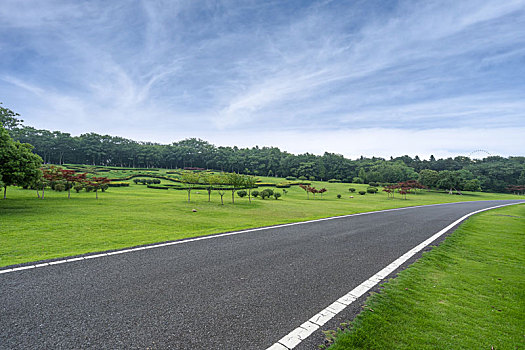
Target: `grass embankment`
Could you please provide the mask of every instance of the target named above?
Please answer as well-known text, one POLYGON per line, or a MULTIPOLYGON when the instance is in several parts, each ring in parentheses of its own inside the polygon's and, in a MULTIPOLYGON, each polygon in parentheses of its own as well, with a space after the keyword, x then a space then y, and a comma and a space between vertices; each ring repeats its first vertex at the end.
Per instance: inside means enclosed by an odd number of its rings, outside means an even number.
MULTIPOLYGON (((210 203, 206 190, 191 191, 191 203, 187 203, 187 191, 151 189, 128 180, 130 187, 109 188, 106 193, 99 193, 99 199, 95 201, 95 193, 71 193, 71 199, 67 200, 67 193, 47 190, 44 201, 37 199, 35 191, 9 187, 6 200, 0 200, 0 266, 121 248, 256 227, 362 212, 408 206, 461 201, 502 199, 516 199, 513 195, 482 193, 465 193, 461 196, 424 191, 410 195, 406 201, 398 196, 394 199, 388 199, 385 192, 362 195, 349 193, 348 188, 353 186, 357 191, 366 189, 367 185, 318 182, 311 183, 318 188, 326 187, 328 191, 322 197, 307 200, 306 192, 294 185, 279 199, 252 199, 251 203, 245 198, 235 197, 235 204, 231 204, 231 191, 224 196, 225 205, 221 205, 219 196, 214 190, 210 203), (342 194, 343 198, 337 199, 337 194, 342 194)), ((261 177, 261 181, 278 183, 286 180, 280 178, 261 177)), ((163 175, 167 171, 161 170, 155 173, 163 175)), ((130 175, 129 169, 120 175, 130 175)), ((112 175, 119 175, 116 170, 112 170, 112 175)))
POLYGON ((367 301, 363 312, 356 318, 350 331, 340 332, 330 350, 359 349, 523 349, 525 345, 525 249, 525 205, 518 205, 481 213, 469 219, 440 245, 424 255, 421 259, 406 270, 401 272, 398 277, 385 284, 382 293, 372 295, 367 301))

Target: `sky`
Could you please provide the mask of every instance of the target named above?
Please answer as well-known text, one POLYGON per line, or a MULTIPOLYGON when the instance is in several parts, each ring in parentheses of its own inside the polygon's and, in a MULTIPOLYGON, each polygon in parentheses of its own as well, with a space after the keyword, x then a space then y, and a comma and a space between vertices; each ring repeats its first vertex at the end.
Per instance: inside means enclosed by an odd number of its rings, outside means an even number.
POLYGON ((26 125, 78 135, 91 132, 167 144, 196 136, 216 145, 247 147, 274 146, 294 154, 334 152, 348 157, 418 155, 422 158, 468 155, 477 150, 503 156, 524 155, 525 143, 525 0, 397 1, 380 0, 328 1, 285 1, 115 0, 109 1, 3 0, 0 9, 0 103, 20 114, 26 125))

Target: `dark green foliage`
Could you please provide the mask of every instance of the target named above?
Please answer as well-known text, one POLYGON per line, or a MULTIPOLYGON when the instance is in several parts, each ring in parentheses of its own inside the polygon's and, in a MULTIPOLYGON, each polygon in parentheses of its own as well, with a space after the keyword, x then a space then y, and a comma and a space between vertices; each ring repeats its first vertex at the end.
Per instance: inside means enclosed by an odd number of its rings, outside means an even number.
MULTIPOLYGON (((522 184, 525 180, 525 157, 504 157, 491 156, 481 160, 474 160, 464 157, 422 160, 417 157, 402 156, 387 160, 375 157, 352 160, 345 158, 341 155, 327 152, 321 156, 306 153, 298 155, 289 154, 274 147, 250 148, 226 147, 217 147, 205 141, 193 138, 166 145, 151 143, 143 143, 119 137, 89 133, 74 137, 66 133, 40 130, 28 126, 10 127, 9 132, 13 139, 35 145, 34 151, 42 157, 45 163, 56 164, 70 163, 83 164, 97 164, 100 171, 107 171, 121 165, 130 171, 156 172, 159 167, 167 169, 191 167, 191 169, 211 169, 257 175, 267 175, 288 177, 289 182, 298 177, 304 181, 308 179, 344 179, 345 182, 370 183, 375 187, 377 183, 398 183, 419 178, 420 182, 430 187, 437 187, 436 178, 425 179, 425 171, 468 171, 471 175, 464 177, 464 181, 479 179, 482 190, 489 191, 506 192, 509 186, 522 184)), ((166 176, 149 174, 148 176, 177 182, 176 176, 166 176)), ((117 179, 123 181, 142 176, 135 174, 127 178, 117 179)), ((174 175, 181 175, 182 171, 169 171, 174 175)))
MULTIPOLYGON (((154 185, 147 185, 147 188, 156 189, 160 189, 167 190, 171 187, 164 186, 154 185)), ((185 188, 180 188, 183 189, 185 188)))
POLYGON ((273 189, 266 189, 263 191, 265 191, 270 195, 268 196, 272 196, 274 193, 273 189))
POLYGON ((84 190, 84 185, 82 184, 75 184, 73 188, 74 188, 74 189, 78 194, 83 188, 84 190))
POLYGON ((381 184, 377 182, 369 182, 369 186, 374 187, 381 186, 381 184))
POLYGON ((111 182, 107 185, 110 187, 129 187, 130 185, 129 183, 125 182, 111 182))
POLYGON ((367 193, 364 191, 359 191, 358 193, 361 195, 365 195, 367 193))
POLYGON ((299 176, 298 179, 301 180, 306 180, 308 179, 304 176, 299 176))
POLYGON ((375 187, 368 187, 366 191, 367 193, 374 194, 378 192, 378 189, 375 187))
POLYGON ((343 196, 341 194, 337 194, 337 198, 339 199, 343 196))
POLYGON ((281 197, 281 194, 279 192, 275 192, 274 194, 273 192, 273 195, 276 200, 281 197))
POLYGON ((357 190, 354 188, 349 188, 349 191, 353 193, 357 190))
POLYGON ((338 179, 329 179, 328 182, 331 183, 339 183, 342 181, 338 179))
POLYGON ((53 189, 58 192, 61 192, 66 190, 66 186, 62 183, 58 183, 54 184, 54 185, 53 189))
POLYGON ((277 188, 290 188, 291 186, 291 184, 289 183, 280 183, 274 186, 277 188))
POLYGON ((286 180, 293 181, 297 179, 296 177, 292 176, 288 176, 287 175, 286 180))
POLYGON ((243 190, 239 190, 238 192, 237 190, 237 195, 242 198, 246 196, 247 195, 247 191, 243 190))
POLYGON ((255 190, 254 189, 251 193, 252 196, 256 198, 258 197, 260 193, 258 192, 260 191, 255 190))
POLYGON ((270 189, 266 189, 262 191, 261 190, 260 194, 259 194, 262 199, 264 199, 269 198, 272 194, 273 196, 273 191, 270 193, 271 190, 270 189))
POLYGON ((364 182, 362 178, 360 177, 355 177, 352 179, 352 183, 362 184, 364 182))

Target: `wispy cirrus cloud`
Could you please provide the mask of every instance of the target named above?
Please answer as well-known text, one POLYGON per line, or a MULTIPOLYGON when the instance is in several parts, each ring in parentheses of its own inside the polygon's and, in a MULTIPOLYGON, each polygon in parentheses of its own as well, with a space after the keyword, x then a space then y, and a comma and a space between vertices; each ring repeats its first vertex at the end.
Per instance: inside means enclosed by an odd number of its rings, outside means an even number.
MULTIPOLYGON (((481 126, 509 131, 525 127, 524 93, 525 1, 399 1, 395 2, 369 1, 357 2, 203 1, 79 2, 60 0, 42 2, 5 0, 0 10, 0 94, 5 104, 23 114, 28 124, 77 133, 93 131, 163 142, 194 136, 226 135, 241 142, 241 134, 276 134, 277 129, 285 132, 311 152, 321 153, 336 143, 329 138, 315 150, 299 136, 314 129, 323 134, 365 129, 379 137, 378 127, 395 130, 477 130, 481 126)), ((471 145, 461 146, 478 148, 472 136, 471 145)), ((511 138, 502 138, 499 142, 508 144, 511 138)), ((409 154, 416 146, 412 145, 406 148, 409 154)))

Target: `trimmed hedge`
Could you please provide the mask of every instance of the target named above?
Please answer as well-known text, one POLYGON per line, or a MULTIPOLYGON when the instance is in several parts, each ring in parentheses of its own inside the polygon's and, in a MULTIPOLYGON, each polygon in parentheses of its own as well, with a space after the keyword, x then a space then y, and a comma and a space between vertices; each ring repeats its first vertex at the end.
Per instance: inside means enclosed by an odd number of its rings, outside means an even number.
POLYGON ((151 185, 147 185, 147 188, 158 189, 168 190, 169 188, 170 187, 163 186, 151 185))
POLYGON ((129 183, 125 182, 112 182, 108 183, 108 186, 111 187, 129 187, 130 185, 129 183))

